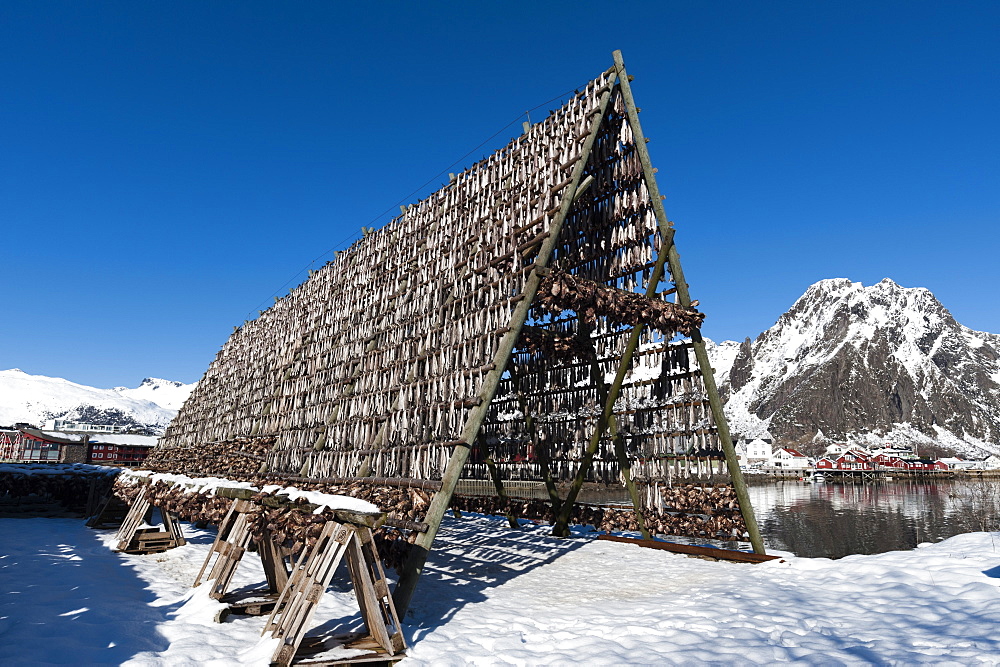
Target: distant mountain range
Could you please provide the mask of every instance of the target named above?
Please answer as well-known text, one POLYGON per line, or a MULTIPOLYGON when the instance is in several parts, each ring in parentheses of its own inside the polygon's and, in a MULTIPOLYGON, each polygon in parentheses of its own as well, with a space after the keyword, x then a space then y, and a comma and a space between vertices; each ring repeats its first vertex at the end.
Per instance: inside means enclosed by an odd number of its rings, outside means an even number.
POLYGON ((110 389, 101 389, 78 384, 64 379, 28 374, 18 369, 0 371, 0 425, 7 426, 22 422, 39 426, 51 419, 61 418, 95 424, 133 426, 159 432, 170 422, 195 385, 148 377, 136 388, 117 387, 110 389))
POLYGON ((806 446, 811 443, 856 442, 861 445, 888 442, 942 446, 971 455, 1000 452, 1000 335, 974 331, 958 323, 928 289, 905 288, 888 279, 868 287, 846 279, 827 279, 812 285, 770 329, 742 343, 727 341, 710 348, 732 431, 747 439, 770 433, 778 443, 806 446))

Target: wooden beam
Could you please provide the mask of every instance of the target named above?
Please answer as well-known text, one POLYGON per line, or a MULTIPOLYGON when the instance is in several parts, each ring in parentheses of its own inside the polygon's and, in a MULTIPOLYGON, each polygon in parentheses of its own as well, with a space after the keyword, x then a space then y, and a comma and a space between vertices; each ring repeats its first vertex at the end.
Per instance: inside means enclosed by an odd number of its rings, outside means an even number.
MULTIPOLYGON (((488 451, 487 455, 484 460, 493 482, 496 493, 505 506, 505 515, 511 528, 518 529, 519 525, 517 520, 511 510, 508 496, 505 489, 497 467, 494 461, 492 451, 488 451)), ((481 446, 486 447, 484 442, 481 446)))
MULTIPOLYGON (((614 403, 616 402, 633 356, 637 348, 644 326, 640 324, 633 328, 619 363, 615 378, 609 387, 604 402, 604 407, 593 432, 582 460, 553 528, 553 535, 564 537, 569 535, 568 526, 574 504, 582 488, 586 475, 591 468, 601 440, 614 419, 614 403)), ((654 289, 658 278, 655 270, 649 284, 650 288, 654 289)), ((658 267, 662 275, 662 261, 658 260, 658 267)), ((665 252, 660 254, 665 258, 665 252)))
POLYGON ((548 445, 538 446, 534 415, 530 413, 529 406, 525 396, 520 387, 521 378, 517 377, 512 374, 511 379, 520 410, 524 416, 525 432, 536 445, 535 449, 539 464, 543 472, 543 480, 552 506, 553 514, 557 514, 561 506, 561 501, 557 487, 551 473, 551 461, 548 455, 548 445))
MULTIPOLYGON (((384 518, 384 512, 371 513, 346 510, 331 510, 337 521, 374 528, 378 526, 384 518)), ((297 509, 308 514, 320 506, 310 503, 299 504, 291 501, 286 495, 266 496, 259 501, 264 507, 297 509)), ((227 488, 217 488, 214 495, 222 497, 249 500, 260 491, 242 488, 227 488)))
POLYGON ((632 476, 631 465, 626 453, 624 439, 617 431, 615 426, 613 434, 615 453, 619 463, 620 474, 630 498, 636 515, 638 527, 643 538, 650 539, 651 535, 645 523, 645 519, 642 510, 642 506, 636 485, 632 476))
MULTIPOLYGON (((672 225, 667 218, 642 130, 621 51, 615 50, 613 56, 629 123, 633 132, 638 155, 641 163, 654 212, 659 226, 662 239, 660 254, 666 256, 677 294, 677 302, 684 307, 690 307, 691 300, 678 253, 673 241, 672 225)), ((735 450, 704 342, 699 329, 694 329, 691 338, 710 402, 711 409, 733 484, 754 551, 761 554, 766 552, 735 450)))
POLYGON ((780 560, 779 556, 745 552, 733 550, 695 545, 686 545, 649 539, 637 539, 619 536, 607 535, 601 535, 596 539, 632 544, 638 546, 703 557, 741 562, 760 563, 772 560, 780 560))

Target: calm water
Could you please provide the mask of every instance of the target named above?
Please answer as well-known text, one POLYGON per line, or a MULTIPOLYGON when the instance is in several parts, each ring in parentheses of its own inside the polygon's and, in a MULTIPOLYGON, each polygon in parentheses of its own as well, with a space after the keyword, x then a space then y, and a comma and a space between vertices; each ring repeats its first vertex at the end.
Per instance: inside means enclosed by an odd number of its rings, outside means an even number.
MULTIPOLYGON (((863 484, 778 482, 749 486, 751 499, 767 549, 787 551, 800 556, 838 558, 853 554, 869 554, 912 549, 921 543, 938 541, 958 534, 982 529, 974 520, 985 511, 992 518, 994 531, 1000 527, 1000 479, 990 478, 981 481, 953 480, 868 482, 863 484)), ((584 489, 579 499, 584 502, 631 506, 624 489, 584 489)), ((668 535, 665 539, 679 542, 706 543, 702 540, 668 535)), ((486 493, 492 493, 492 482, 478 482, 486 493)), ((534 497, 546 498, 545 492, 536 483, 534 497)), ((734 547, 733 543, 718 542, 719 546, 734 547)), ((740 543, 738 548, 749 549, 749 543, 740 543)))
MULTIPOLYGON (((782 482, 750 487, 751 498, 766 547, 788 551, 800 556, 837 558, 852 554, 867 554, 910 549, 923 542, 932 542, 979 528, 969 523, 971 511, 967 502, 950 496, 968 497, 968 487, 962 482, 944 480, 932 482, 882 482, 858 484, 782 482)), ((989 483, 996 490, 1000 479, 989 483)))

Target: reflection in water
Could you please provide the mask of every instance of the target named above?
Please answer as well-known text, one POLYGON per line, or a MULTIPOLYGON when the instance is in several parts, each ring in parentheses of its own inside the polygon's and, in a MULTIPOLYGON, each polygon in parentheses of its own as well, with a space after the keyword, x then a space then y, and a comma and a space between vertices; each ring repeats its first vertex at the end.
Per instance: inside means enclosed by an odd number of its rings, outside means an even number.
MULTIPOLYGON (((933 542, 965 532, 1000 529, 1000 478, 982 480, 884 481, 861 483, 805 483, 797 481, 766 483, 749 487, 752 504, 767 548, 791 552, 799 556, 838 558, 853 554, 869 554, 912 549, 922 542, 933 542)), ((597 486, 584 489, 577 500, 588 503, 632 506, 624 489, 597 486)), ((749 543, 719 542, 675 536, 663 536, 667 541, 721 546, 749 550, 749 543)), ((541 483, 530 489, 519 489, 518 496, 548 498, 541 483)))
POLYGON ((921 542, 932 542, 977 528, 969 526, 968 517, 950 497, 956 489, 956 482, 947 480, 930 482, 879 482, 860 484, 782 482, 750 487, 751 499, 767 548, 789 551, 799 556, 837 558, 852 554, 868 554, 911 549, 921 542))

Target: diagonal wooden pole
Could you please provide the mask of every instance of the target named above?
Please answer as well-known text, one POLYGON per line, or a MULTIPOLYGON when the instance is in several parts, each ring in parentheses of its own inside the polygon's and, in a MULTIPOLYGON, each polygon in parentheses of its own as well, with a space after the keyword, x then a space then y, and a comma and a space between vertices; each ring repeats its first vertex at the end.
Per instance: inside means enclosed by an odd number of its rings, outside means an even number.
MULTIPOLYGON (((615 377, 607 390, 603 409, 585 452, 580 466, 563 503, 553 528, 552 535, 566 537, 569 533, 569 523, 575 502, 582 488, 587 474, 591 468, 602 438, 614 421, 614 406, 636 350, 644 327, 641 323, 632 329, 619 362, 615 377)), ((661 249, 648 284, 646 296, 650 297, 654 295, 658 284, 663 274, 666 255, 661 249)))
MULTIPOLYGON (((665 255, 676 288, 677 302, 684 307, 690 307, 691 300, 681 264, 679 254, 673 241, 673 229, 667 218, 655 177, 630 85, 630 79, 625 69, 621 51, 615 50, 613 55, 628 118, 633 134, 662 239, 660 255, 665 255)), ((702 374, 711 409, 733 484, 754 552, 764 554, 765 550, 750 500, 748 490, 738 463, 738 459, 715 381, 714 374, 700 330, 696 329, 690 334, 693 346, 702 374)))
POLYGON ((614 74, 609 79, 607 89, 603 92, 586 138, 558 212, 535 259, 535 267, 528 276, 523 293, 524 297, 516 305, 512 315, 510 327, 501 340, 493 361, 493 369, 484 378, 480 394, 481 402, 471 410, 460 438, 463 444, 456 446, 442 476, 442 487, 433 497, 424 520, 428 527, 426 532, 420 534, 410 551, 393 594, 394 602, 400 617, 405 615, 429 552, 448 507, 473 443, 487 414, 522 328, 525 323, 543 278, 544 270, 560 238, 560 232, 580 187, 588 160, 609 103, 616 78, 614 74))
MULTIPOLYGON (((616 50, 613 55, 628 120, 635 139, 635 143, 661 236, 661 247, 645 293, 647 297, 653 296, 664 273, 664 264, 668 265, 677 289, 677 300, 680 305, 690 307, 691 301, 674 241, 674 230, 666 216, 639 121, 638 114, 620 51, 616 50)), ((700 331, 696 329, 691 336, 694 350, 703 376, 713 416, 726 457, 727 464, 753 548, 756 553, 764 553, 764 548, 746 486, 738 462, 711 367, 700 331)), ((553 535, 566 536, 573 506, 595 457, 601 438, 612 425, 614 418, 614 406, 644 327, 641 323, 633 329, 623 352, 615 378, 609 388, 605 405, 582 461, 553 529, 553 535)))
MULTIPOLYGON (((607 389, 603 409, 584 454, 579 468, 560 510, 551 534, 561 537, 569 536, 569 523, 574 505, 588 473, 592 467, 601 440, 614 423, 614 406, 645 327, 641 322, 632 329, 619 362, 615 377, 607 389)), ((665 229, 661 224, 661 248, 653 268, 645 293, 647 297, 653 297, 663 276, 668 256, 665 244, 672 245, 673 231, 668 224, 665 229)), ((619 86, 628 82, 622 79, 622 70, 618 70, 619 86)), ((643 144, 640 135, 636 135, 636 146, 643 144)), ((637 516, 641 522, 642 515, 637 508, 637 516)), ((632 500, 637 504, 637 496, 632 500)))
POLYGON ((504 512, 509 524, 512 529, 519 529, 519 524, 514 514, 509 501, 509 497, 506 491, 497 466, 493 457, 494 453, 492 449, 485 442, 481 442, 481 446, 486 454, 484 461, 493 482, 495 491, 504 507, 504 512))
POLYGON ((531 412, 529 403, 520 387, 520 378, 514 376, 513 381, 516 396, 522 413, 525 417, 524 421, 526 433, 535 447, 534 449, 539 466, 542 472, 543 481, 551 504, 553 513, 557 513, 561 505, 561 499, 551 471, 551 461, 548 455, 548 446, 539 444, 535 421, 535 417, 531 412))
MULTIPOLYGON (((613 443, 616 459, 618 460, 620 476, 632 502, 639 531, 645 540, 651 537, 646 525, 638 493, 631 472, 631 466, 625 451, 624 440, 618 430, 617 420, 613 412, 608 421, 608 431, 613 443)), ((591 376, 598 389, 598 403, 606 403, 609 390, 599 364, 597 351, 590 336, 593 330, 591 326, 581 322, 580 333, 581 343, 588 348, 588 355, 591 366, 591 376)))

